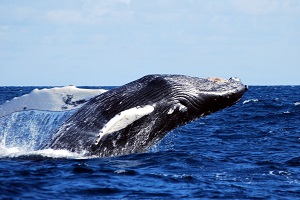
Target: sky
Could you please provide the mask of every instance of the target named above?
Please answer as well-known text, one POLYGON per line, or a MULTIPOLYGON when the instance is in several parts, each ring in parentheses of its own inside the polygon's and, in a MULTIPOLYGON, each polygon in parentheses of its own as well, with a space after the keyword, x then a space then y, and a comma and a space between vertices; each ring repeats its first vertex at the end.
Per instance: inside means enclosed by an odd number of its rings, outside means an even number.
POLYGON ((148 74, 181 74, 203 78, 212 77, 220 77, 224 78, 239 77, 246 85, 300 85, 300 0, 294 0, 143 0, 12 0, 1 0, 0 5, 0 86, 61 86, 73 84, 79 86, 117 86, 122 85, 148 74))

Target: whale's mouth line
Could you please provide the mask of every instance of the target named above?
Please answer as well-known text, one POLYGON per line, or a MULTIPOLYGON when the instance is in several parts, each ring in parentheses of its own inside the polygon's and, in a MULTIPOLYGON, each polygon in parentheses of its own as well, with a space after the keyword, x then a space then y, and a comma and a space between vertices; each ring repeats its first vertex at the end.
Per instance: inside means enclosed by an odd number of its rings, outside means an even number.
POLYGON ((185 93, 180 93, 176 95, 176 99, 182 104, 187 107, 192 109, 199 110, 203 109, 203 104, 207 105, 206 104, 205 102, 209 103, 209 99, 213 99, 216 101, 219 99, 226 99, 226 101, 223 101, 225 108, 239 101, 244 93, 248 90, 248 86, 243 87, 245 88, 237 88, 230 90, 218 92, 214 91, 200 91, 198 95, 194 96, 193 94, 185 93), (204 98, 200 96, 205 96, 204 98), (227 104, 229 105, 225 105, 225 104, 227 104))

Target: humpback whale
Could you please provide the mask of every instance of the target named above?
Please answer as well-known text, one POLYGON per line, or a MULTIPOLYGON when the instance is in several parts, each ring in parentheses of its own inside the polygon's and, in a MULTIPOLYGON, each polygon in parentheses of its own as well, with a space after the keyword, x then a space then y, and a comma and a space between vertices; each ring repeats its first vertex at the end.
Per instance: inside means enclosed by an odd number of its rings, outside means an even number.
POLYGON ((110 90, 92 98, 65 122, 56 132, 45 148, 60 149, 66 149, 73 152, 83 153, 87 155, 103 157, 145 152, 153 145, 163 138, 167 133, 178 127, 193 121, 199 118, 230 106, 238 102, 248 88, 237 78, 224 79, 218 78, 207 78, 207 79, 181 75, 148 75, 139 79, 114 89, 110 90))

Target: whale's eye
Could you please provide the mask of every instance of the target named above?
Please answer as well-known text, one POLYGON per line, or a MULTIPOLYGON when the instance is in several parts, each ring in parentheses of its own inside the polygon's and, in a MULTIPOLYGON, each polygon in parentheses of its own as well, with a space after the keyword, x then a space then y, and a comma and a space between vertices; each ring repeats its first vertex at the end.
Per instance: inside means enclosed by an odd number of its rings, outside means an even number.
POLYGON ((188 109, 185 105, 181 104, 178 104, 178 110, 181 112, 186 112, 188 109))
POLYGON ((174 113, 176 111, 182 112, 182 113, 187 111, 188 109, 186 106, 180 103, 178 103, 176 104, 170 108, 169 109, 167 113, 168 115, 169 113, 169 115, 174 113))

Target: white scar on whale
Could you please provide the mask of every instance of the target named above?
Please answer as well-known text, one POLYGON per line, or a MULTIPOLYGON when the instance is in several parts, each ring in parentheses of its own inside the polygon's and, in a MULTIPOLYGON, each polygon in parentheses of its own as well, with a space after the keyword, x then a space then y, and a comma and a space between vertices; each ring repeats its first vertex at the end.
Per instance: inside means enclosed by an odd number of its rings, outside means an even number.
POLYGON ((101 139, 102 138, 106 135, 120 130, 125 128, 129 125, 133 123, 135 121, 147 115, 148 115, 154 111, 154 107, 151 105, 145 105, 147 106, 139 107, 139 106, 128 109, 121 112, 116 115, 111 119, 108 122, 100 131, 98 138, 95 143, 97 146, 101 139))

